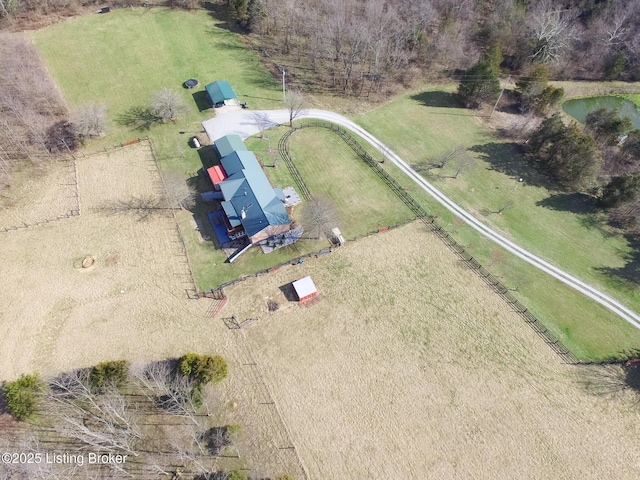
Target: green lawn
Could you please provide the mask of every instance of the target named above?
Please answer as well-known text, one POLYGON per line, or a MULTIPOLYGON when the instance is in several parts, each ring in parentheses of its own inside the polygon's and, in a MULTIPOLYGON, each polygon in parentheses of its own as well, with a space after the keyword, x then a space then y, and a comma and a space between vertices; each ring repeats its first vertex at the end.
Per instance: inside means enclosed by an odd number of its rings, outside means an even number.
MULTIPOLYGON (((456 178, 438 178, 436 169, 428 179, 462 206, 524 247, 613 295, 640 312, 640 288, 635 284, 605 273, 606 268, 616 269, 625 266, 625 256, 633 250, 624 239, 601 226, 596 213, 591 213, 581 197, 564 195, 545 187, 544 180, 526 161, 514 146, 500 140, 467 110, 456 107, 447 91, 430 91, 404 96, 355 120, 387 144, 411 164, 424 165, 431 158, 458 145, 463 145, 476 159, 476 164, 456 178), (493 213, 509 202, 512 207, 499 214, 493 213), (525 183, 517 182, 523 176, 525 183)), ((394 176, 430 211, 442 216, 445 225, 479 260, 505 279, 505 284, 519 287, 518 296, 581 358, 602 358, 640 345, 640 332, 593 302, 512 256, 495 254, 496 247, 456 220, 396 170, 394 176), (500 260, 494 262, 493 255, 499 256, 500 260)))
POLYGON ((103 102, 107 105, 108 127, 105 138, 88 142, 86 149, 91 150, 147 134, 152 137, 163 167, 185 172, 196 171, 201 165, 197 153, 189 148, 187 143, 190 136, 202 130, 200 122, 215 115, 213 108, 199 112, 193 93, 202 97, 205 84, 217 80, 228 80, 241 101, 246 101, 254 108, 279 108, 281 104, 279 85, 263 67, 257 54, 246 49, 239 36, 227 29, 224 23, 213 18, 207 10, 186 12, 156 8, 150 9, 138 7, 127 9, 117 9, 106 15, 91 15, 73 18, 33 33, 34 42, 43 55, 48 68, 72 108, 90 101, 103 102), (164 87, 180 91, 189 108, 189 113, 175 123, 153 125, 147 130, 139 130, 123 124, 131 117, 133 108, 148 106, 152 92, 164 87), (201 83, 200 87, 190 90, 182 88, 182 83, 189 78, 197 78, 201 83))

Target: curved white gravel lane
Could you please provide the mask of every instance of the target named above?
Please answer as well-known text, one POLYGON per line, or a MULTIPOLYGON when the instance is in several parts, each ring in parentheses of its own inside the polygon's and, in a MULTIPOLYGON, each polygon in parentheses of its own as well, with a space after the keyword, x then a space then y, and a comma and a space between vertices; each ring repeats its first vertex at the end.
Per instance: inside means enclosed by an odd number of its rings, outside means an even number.
MULTIPOLYGON (((640 316, 636 313, 613 298, 519 246, 487 226, 455 203, 422 177, 403 160, 378 139, 352 121, 336 113, 323 110, 309 109, 297 118, 320 119, 340 125, 359 136, 379 151, 386 153, 388 158, 417 184, 450 211, 461 218, 470 226, 483 235, 525 261, 589 297, 618 315, 629 323, 640 329, 640 316)), ((202 123, 212 140, 235 132, 244 138, 259 133, 252 116, 256 111, 241 110, 222 114, 213 119, 202 123)), ((273 124, 286 124, 289 120, 288 109, 258 111, 262 114, 266 114, 273 124)))

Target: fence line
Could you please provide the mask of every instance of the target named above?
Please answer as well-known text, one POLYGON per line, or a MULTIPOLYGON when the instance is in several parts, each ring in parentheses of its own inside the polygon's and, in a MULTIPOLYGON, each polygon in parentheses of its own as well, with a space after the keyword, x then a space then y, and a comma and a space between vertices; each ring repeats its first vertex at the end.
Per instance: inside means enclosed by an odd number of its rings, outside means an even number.
POLYGON ((84 151, 80 151, 72 153, 71 155, 74 159, 83 158, 96 155, 107 153, 111 151, 126 147, 135 144, 141 143, 145 141, 150 141, 149 135, 148 136, 140 137, 126 141, 121 142, 121 143, 100 149, 85 153, 84 151))
MULTIPOLYGON (((581 363, 579 359, 558 339, 525 307, 514 297, 506 287, 471 255, 437 223, 433 216, 429 215, 423 207, 393 178, 384 169, 360 144, 352 134, 345 129, 335 124, 321 121, 306 121, 283 136, 287 141, 293 133, 305 128, 316 127, 328 129, 334 132, 342 138, 366 164, 370 166, 374 171, 391 189, 429 230, 438 236, 449 249, 461 259, 464 265, 474 272, 516 312, 543 340, 565 363, 572 364, 581 363)), ((293 163, 287 150, 283 158, 287 158, 293 163)), ((283 146, 286 150, 286 141, 283 146)))
POLYGON ((260 366, 256 360, 251 347, 247 340, 244 332, 240 331, 239 336, 246 356, 249 361, 244 365, 250 367, 256 380, 256 385, 262 386, 263 394, 266 398, 267 402, 261 402, 261 405, 271 410, 276 424, 280 426, 282 431, 280 432, 283 437, 289 444, 279 447, 280 450, 292 450, 295 455, 295 459, 304 475, 305 480, 309 480, 310 476, 306 467, 303 462, 293 441, 293 437, 276 402, 266 381, 264 375, 260 366))
MULTIPOLYGON (((193 270, 188 254, 187 248, 178 222, 173 208, 169 208, 174 225, 176 237, 177 237, 180 243, 181 251, 181 255, 184 256, 189 277, 190 288, 184 290, 188 298, 197 298, 198 289, 193 270)), ((156 172, 160 179, 161 183, 162 193, 168 202, 169 197, 168 192, 163 176, 162 176, 156 154, 152 143, 148 136, 146 139, 138 139, 138 141, 127 142, 127 145, 123 143, 122 147, 135 143, 145 142, 148 147, 152 157, 156 172)), ((122 148, 117 146, 113 148, 122 148)))
POLYGON ((5 227, 0 227, 0 233, 5 233, 18 230, 26 229, 60 221, 61 220, 72 218, 80 215, 79 179, 76 161, 74 157, 73 160, 59 160, 59 162, 71 164, 73 171, 73 179, 70 183, 60 184, 62 185, 73 186, 73 192, 74 204, 71 209, 60 215, 50 218, 45 218, 28 222, 24 222, 5 227))

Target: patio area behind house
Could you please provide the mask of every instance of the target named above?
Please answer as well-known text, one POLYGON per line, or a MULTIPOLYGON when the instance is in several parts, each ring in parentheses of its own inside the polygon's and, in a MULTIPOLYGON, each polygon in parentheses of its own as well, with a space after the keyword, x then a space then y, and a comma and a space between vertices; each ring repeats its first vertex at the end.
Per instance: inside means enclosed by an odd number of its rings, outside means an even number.
POLYGON ((288 231, 282 234, 269 238, 258 243, 264 254, 270 253, 277 249, 294 243, 300 239, 302 235, 303 231, 303 226, 299 226, 294 229, 288 231))

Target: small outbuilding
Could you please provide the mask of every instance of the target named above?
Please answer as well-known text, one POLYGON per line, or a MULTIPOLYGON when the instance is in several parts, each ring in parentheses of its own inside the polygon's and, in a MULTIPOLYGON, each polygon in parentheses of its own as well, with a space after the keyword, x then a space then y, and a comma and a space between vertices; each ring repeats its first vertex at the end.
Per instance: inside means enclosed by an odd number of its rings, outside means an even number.
POLYGON ((213 106, 218 107, 226 105, 238 105, 238 98, 228 81, 216 81, 206 85, 205 88, 213 106))
POLYGON ((314 297, 318 295, 318 292, 314 283, 310 276, 308 276, 296 281, 292 284, 298 298, 300 302, 307 300, 314 297))

